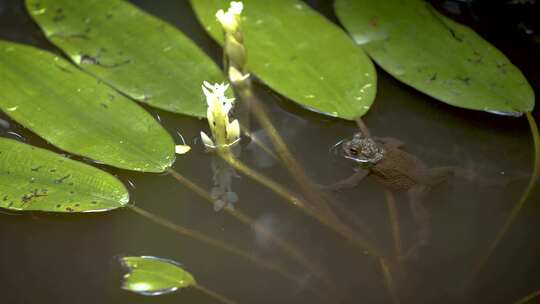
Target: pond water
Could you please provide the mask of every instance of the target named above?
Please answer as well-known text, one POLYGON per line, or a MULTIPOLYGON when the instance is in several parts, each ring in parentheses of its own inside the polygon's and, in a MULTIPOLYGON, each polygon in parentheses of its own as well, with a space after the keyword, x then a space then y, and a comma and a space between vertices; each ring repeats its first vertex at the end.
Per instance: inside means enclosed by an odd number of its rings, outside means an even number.
MULTIPOLYGON (((312 275, 288 259, 264 237, 236 221, 224 212, 215 212, 213 207, 168 175, 135 173, 103 167, 129 185, 132 199, 137 206, 174 222, 230 243, 285 267, 302 278, 303 284, 298 285, 219 249, 176 234, 147 220, 128 209, 109 213, 76 216, 39 214, 23 215, 0 213, 0 303, 216 303, 196 290, 187 290, 159 297, 143 297, 120 289, 122 272, 117 259, 124 255, 151 255, 178 261, 204 285, 242 303, 326 303, 330 302, 305 286, 321 287, 312 275)), ((532 140, 525 118, 511 118, 453 108, 430 98, 400 83, 379 69, 377 100, 364 120, 374 134, 399 138, 406 143, 407 149, 431 166, 457 166, 473 170, 479 175, 502 181, 496 186, 471 182, 455 178, 435 188, 425 200, 432 217, 433 240, 414 258, 404 263, 401 278, 397 283, 403 303, 510 303, 540 288, 540 242, 536 234, 540 227, 540 212, 534 202, 539 201, 536 193, 484 269, 464 293, 460 286, 490 242, 525 188, 532 164, 532 140)), ((343 303, 392 303, 376 262, 331 232, 285 203, 276 195, 245 177, 233 178, 233 188, 240 198, 236 208, 245 212, 269 229, 297 245, 307 256, 321 264, 344 293, 343 303)), ((352 165, 329 151, 332 145, 356 131, 355 124, 311 113, 257 84, 256 92, 268 106, 271 118, 308 174, 318 183, 329 184, 352 174, 352 165)), ((537 44, 514 32, 513 20, 491 27, 500 12, 487 9, 457 16, 471 24, 503 51, 521 68, 536 90, 540 87, 540 68, 533 60, 540 50, 537 44)), ((336 197, 369 228, 377 244, 386 252, 392 253, 393 241, 384 190, 375 180, 369 178, 358 187, 337 193, 336 197)), ((201 130, 207 130, 206 122, 145 107, 180 142, 178 131, 194 149, 188 156, 178 158, 173 168, 206 189, 212 187, 211 154, 203 152, 198 135, 201 130)), ((143 9, 175 25, 194 40, 218 63, 221 57, 220 50, 198 24, 186 1, 138 0, 133 2, 143 9)), ((0 38, 29 44, 58 52, 46 40, 24 10, 22 1, 0 0, 0 38)), ((248 165, 286 185, 294 184, 284 168, 255 147, 243 146, 242 158, 248 165)), ((26 142, 56 150, 0 113, 0 136, 15 138, 20 136, 26 142)), ((396 196, 404 246, 411 246, 415 231, 413 220, 405 196, 400 194, 396 196)), ((334 21, 330 0, 308 2, 334 21)), ((458 7, 441 2, 436 6, 451 13, 458 7)))

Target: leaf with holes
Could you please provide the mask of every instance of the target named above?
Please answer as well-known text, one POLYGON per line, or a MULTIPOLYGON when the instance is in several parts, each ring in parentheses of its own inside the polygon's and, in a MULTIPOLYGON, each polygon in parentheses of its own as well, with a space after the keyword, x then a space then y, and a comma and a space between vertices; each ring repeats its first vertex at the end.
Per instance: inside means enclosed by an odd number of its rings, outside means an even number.
POLYGON ((179 264, 173 261, 160 258, 145 256, 141 257, 124 257, 120 260, 122 264, 128 271, 124 278, 122 288, 143 295, 160 295, 170 293, 179 289, 197 285, 192 275, 181 268, 179 264))
POLYGON ((38 148, 9 139, 0 138, 0 208, 18 211, 73 212, 98 212, 111 210, 125 206, 129 201, 129 195, 123 184, 113 176, 83 163, 71 160, 50 151, 38 148))
POLYGON ((81 71, 65 60, 50 53, 27 46, 8 42, 0 41, 0 109, 16 121, 56 146, 65 151, 87 157, 99 162, 124 169, 148 172, 161 172, 170 167, 175 158, 175 147, 171 137, 148 113, 135 103, 93 77, 81 71))
POLYGON ((217 65, 184 34, 172 26, 148 14, 124 0, 85 0, 81 1, 65 0, 26 0, 27 9, 32 17, 42 29, 48 39, 66 53, 74 63, 134 99, 165 110, 198 117, 206 117, 206 103, 200 88, 203 81, 218 82, 224 81, 224 77, 217 65))
POLYGON ((534 92, 520 71, 498 50, 469 28, 453 21, 436 12, 432 6, 423 0, 402 1, 398 0, 368 0, 364 1, 348 0, 336 0, 335 9, 340 20, 356 42, 385 70, 401 81, 433 97, 451 105, 469 109, 486 111, 499 114, 516 115, 531 111, 534 106, 534 92))
MULTIPOLYGON (((375 98, 376 90, 376 75, 374 67, 370 60, 341 29, 316 12, 301 1, 293 0, 277 0, 273 1, 245 0, 242 27, 248 57, 248 69, 254 73, 272 89, 311 110, 346 119, 354 119, 366 113, 375 98)), ((227 9, 229 1, 217 0, 191 0, 192 5, 201 23, 217 41, 222 42, 223 38, 222 30, 214 15, 218 9, 227 9)))

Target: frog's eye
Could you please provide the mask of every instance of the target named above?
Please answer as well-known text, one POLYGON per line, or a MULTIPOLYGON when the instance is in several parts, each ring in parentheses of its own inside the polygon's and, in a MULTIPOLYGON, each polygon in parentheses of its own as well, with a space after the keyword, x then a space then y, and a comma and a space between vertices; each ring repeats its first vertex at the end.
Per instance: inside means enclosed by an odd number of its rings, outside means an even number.
POLYGON ((359 152, 356 148, 350 148, 349 151, 351 155, 356 156, 360 153, 359 152))

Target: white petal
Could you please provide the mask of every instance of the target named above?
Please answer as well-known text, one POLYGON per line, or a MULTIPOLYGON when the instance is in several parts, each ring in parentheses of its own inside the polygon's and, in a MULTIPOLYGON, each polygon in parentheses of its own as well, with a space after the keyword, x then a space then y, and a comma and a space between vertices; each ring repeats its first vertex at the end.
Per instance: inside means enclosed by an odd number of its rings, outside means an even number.
POLYGON ((213 89, 213 85, 212 85, 207 81, 203 81, 203 87, 205 87, 209 89, 213 89))
POLYGON ((214 143, 210 137, 203 132, 202 131, 200 132, 201 138, 202 140, 204 145, 211 148, 215 147, 214 143))
POLYGON ((212 109, 209 107, 207 110, 207 118, 210 128, 214 128, 214 115, 212 109))
POLYGON ((205 96, 207 100, 207 104, 208 103, 208 99, 212 97, 213 96, 212 92, 207 89, 206 87, 202 86, 202 89, 205 96))
POLYGON ((238 23, 235 17, 231 12, 227 11, 226 13, 222 14, 216 14, 217 19, 225 30, 225 31, 230 32, 234 32, 238 27, 238 23))
POLYGON ((176 145, 175 150, 176 154, 184 154, 188 153, 191 149, 191 147, 187 145, 176 145))
POLYGON ((219 20, 221 20, 225 14, 224 10, 222 9, 221 9, 217 11, 215 16, 217 16, 215 17, 219 20))
POLYGON ((235 119, 234 121, 227 125, 227 132, 228 140, 233 141, 240 137, 240 126, 238 120, 235 119))
POLYGON ((230 6, 229 11, 236 15, 240 15, 242 12, 243 8, 243 4, 241 1, 235 2, 237 1, 232 1, 230 4, 230 6))
POLYGON ((241 82, 245 80, 250 77, 250 75, 249 73, 245 74, 242 74, 239 70, 234 67, 230 67, 229 70, 229 77, 230 81, 234 83, 241 82))

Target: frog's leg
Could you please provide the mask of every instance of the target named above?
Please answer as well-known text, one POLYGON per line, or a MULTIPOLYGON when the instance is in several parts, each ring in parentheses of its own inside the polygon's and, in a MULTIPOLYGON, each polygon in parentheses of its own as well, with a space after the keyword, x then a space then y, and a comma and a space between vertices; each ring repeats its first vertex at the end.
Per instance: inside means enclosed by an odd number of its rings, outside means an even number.
POLYGON ((417 226, 417 239, 415 243, 407 253, 404 258, 414 255, 416 255, 419 248, 427 244, 431 237, 431 230, 430 215, 428 211, 424 205, 424 200, 426 196, 430 189, 429 186, 418 184, 409 189, 407 193, 411 211, 417 226))
POLYGON ((405 143, 395 138, 389 137, 374 137, 373 139, 383 144, 385 147, 390 148, 401 148, 405 146, 405 143))
POLYGON ((333 184, 326 186, 321 186, 326 190, 335 191, 352 188, 356 186, 369 174, 369 170, 359 169, 358 171, 351 176, 343 180, 337 182, 333 184))

